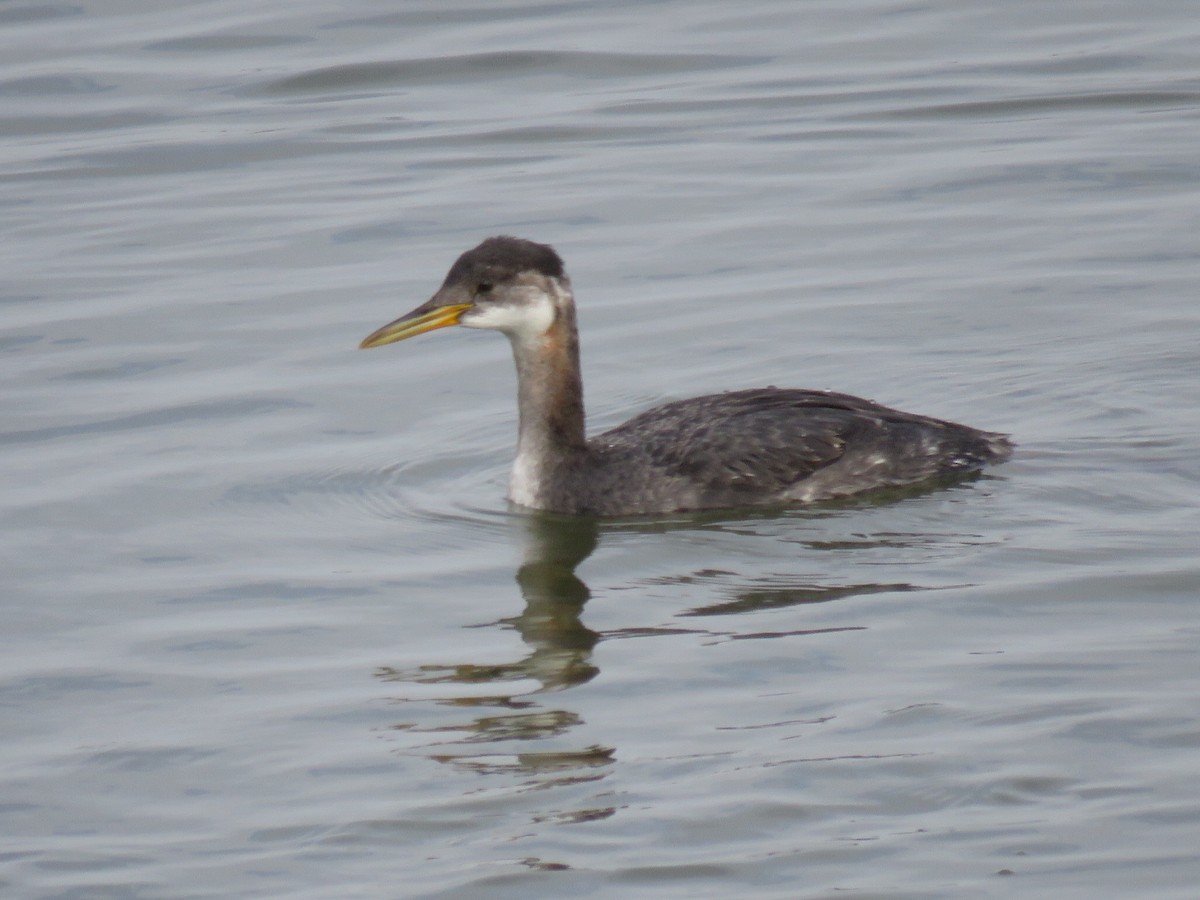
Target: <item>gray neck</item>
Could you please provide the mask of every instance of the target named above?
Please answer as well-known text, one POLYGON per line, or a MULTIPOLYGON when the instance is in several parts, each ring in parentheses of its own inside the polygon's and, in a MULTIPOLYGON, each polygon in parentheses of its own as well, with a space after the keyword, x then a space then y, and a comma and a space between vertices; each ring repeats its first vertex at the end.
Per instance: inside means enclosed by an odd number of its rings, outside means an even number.
POLYGON ((567 287, 555 285, 563 292, 556 300, 554 321, 543 334, 511 338, 518 379, 519 425, 517 451, 510 483, 510 498, 530 507, 545 508, 555 505, 555 492, 562 488, 587 452, 578 338, 573 301, 567 287))

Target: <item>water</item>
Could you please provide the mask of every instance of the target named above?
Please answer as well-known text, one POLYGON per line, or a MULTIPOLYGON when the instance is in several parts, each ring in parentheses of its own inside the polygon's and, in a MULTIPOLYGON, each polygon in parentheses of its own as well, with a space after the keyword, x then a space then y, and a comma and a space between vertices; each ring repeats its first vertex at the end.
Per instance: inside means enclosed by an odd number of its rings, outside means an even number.
POLYGON ((1200 877, 1196 621, 1200 427, 1196 306, 1200 25, 1188 3, 677 3, 646 4, 238 3, 29 3, 0 9, 3 239, 0 544, 4 631, 0 656, 0 884, 6 897, 725 897, 1191 896, 1200 877), (364 334, 427 298, 459 251, 499 231, 553 242, 564 255, 578 291, 592 427, 610 426, 651 402, 763 383, 834 389, 1016 435, 1019 456, 981 481, 880 506, 594 524, 525 517, 502 501, 515 414, 509 350, 496 335, 447 331, 366 354, 353 349, 364 334))

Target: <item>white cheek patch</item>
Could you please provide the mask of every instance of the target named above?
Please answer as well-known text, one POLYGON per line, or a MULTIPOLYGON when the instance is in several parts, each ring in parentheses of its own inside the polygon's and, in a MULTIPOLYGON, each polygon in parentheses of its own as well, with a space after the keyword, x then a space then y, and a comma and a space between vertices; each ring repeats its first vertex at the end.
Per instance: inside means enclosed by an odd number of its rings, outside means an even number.
POLYGON ((543 291, 532 287, 520 290, 521 296, 518 304, 480 304, 459 321, 462 326, 472 328, 498 330, 519 341, 529 341, 543 336, 554 322, 556 313, 553 299, 543 291))

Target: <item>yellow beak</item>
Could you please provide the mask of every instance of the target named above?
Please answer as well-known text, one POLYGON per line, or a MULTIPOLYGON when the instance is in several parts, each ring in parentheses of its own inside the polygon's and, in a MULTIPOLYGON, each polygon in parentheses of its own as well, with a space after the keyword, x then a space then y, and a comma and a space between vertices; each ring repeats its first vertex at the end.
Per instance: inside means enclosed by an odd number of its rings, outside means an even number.
POLYGON ((360 344, 360 350, 381 346, 402 340, 433 330, 458 324, 461 314, 472 306, 472 304, 455 304, 435 307, 428 310, 428 303, 412 312, 378 329, 365 338, 360 344))

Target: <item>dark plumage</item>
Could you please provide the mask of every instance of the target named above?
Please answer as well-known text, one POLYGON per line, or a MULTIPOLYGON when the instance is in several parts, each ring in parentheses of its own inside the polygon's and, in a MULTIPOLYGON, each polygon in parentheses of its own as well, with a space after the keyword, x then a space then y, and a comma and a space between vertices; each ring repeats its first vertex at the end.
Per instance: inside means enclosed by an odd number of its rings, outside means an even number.
MULTIPOLYGON (((671 492, 677 499, 690 494, 686 508, 728 507, 780 501, 810 503, 886 487, 897 487, 969 472, 1006 456, 1010 447, 1003 436, 893 409, 849 395, 793 389, 764 388, 691 398, 651 409, 590 441, 601 460, 609 453, 625 462, 614 467, 636 481, 627 462, 640 458, 646 462, 643 470, 676 482, 671 492)), ((656 494, 655 484, 648 478, 641 488, 643 496, 656 494)))
POLYGON ((476 247, 460 255, 448 272, 442 288, 460 282, 477 284, 483 279, 493 283, 514 277, 524 271, 538 272, 544 276, 561 279, 564 275, 563 263, 556 251, 550 246, 503 236, 487 238, 476 247))
POLYGON ((493 237, 457 258, 439 291, 427 303, 369 336, 361 346, 374 347, 452 324, 499 330, 509 336, 517 365, 520 423, 509 497, 519 504, 558 512, 606 516, 824 501, 877 490, 923 484, 964 475, 1008 458, 1012 447, 1006 436, 893 409, 850 395, 793 389, 763 388, 699 397, 657 406, 589 440, 585 436, 575 310, 570 284, 557 253, 548 246, 510 237, 493 237))

